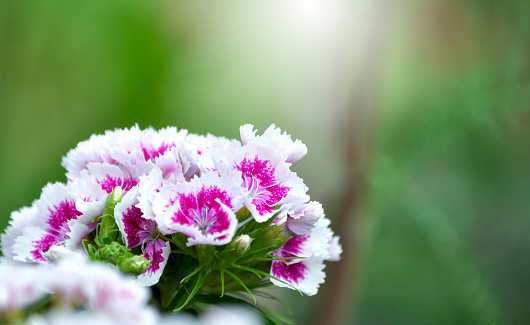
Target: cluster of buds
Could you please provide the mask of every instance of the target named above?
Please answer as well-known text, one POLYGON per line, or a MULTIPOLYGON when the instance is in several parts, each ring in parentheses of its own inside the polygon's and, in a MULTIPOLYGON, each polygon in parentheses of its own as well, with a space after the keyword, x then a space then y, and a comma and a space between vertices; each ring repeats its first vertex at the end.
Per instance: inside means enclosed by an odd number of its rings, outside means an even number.
POLYGON ((241 141, 208 135, 201 136, 171 127, 157 131, 151 128, 142 130, 137 127, 108 131, 103 135, 94 135, 88 140, 80 143, 63 158, 62 164, 66 169, 67 183, 48 184, 33 205, 14 212, 8 228, 1 238, 4 259, 32 263, 50 263, 50 249, 61 246, 71 251, 81 251, 89 260, 104 261, 133 276, 139 286, 152 287, 153 298, 161 310, 178 310, 229 293, 248 292, 253 301, 255 289, 271 284, 290 288, 313 296, 324 281, 324 261, 340 259, 341 248, 319 203, 310 200, 305 183, 289 168, 307 153, 306 146, 272 125, 261 135, 257 135, 251 124, 240 127, 241 141))

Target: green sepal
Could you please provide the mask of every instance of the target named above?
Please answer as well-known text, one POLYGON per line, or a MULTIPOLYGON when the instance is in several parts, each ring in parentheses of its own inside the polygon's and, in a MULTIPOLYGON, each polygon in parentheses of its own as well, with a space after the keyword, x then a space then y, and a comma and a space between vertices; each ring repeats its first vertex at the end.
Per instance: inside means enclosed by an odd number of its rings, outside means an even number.
POLYGON ((83 239, 82 241, 82 245, 86 253, 90 260, 97 260, 96 254, 97 250, 98 247, 96 243, 95 243, 91 240, 87 239, 83 239))
POLYGON ((192 277, 197 273, 202 270, 202 269, 204 265, 201 265, 198 267, 192 272, 188 275, 183 278, 183 279, 179 282, 182 283, 186 280, 192 277))
MULTIPOLYGON (((234 296, 239 297, 243 301, 245 301, 248 305, 256 309, 265 318, 266 322, 265 324, 269 325, 273 325, 290 324, 288 325, 296 324, 295 321, 272 310, 262 304, 253 304, 244 294, 240 293, 233 293, 234 296)), ((276 299, 276 300, 283 304, 280 300, 276 299)))
POLYGON ((243 222, 248 219, 251 215, 250 211, 245 207, 243 207, 235 213, 239 223, 243 222))
POLYGON ((197 250, 193 247, 188 247, 187 245, 188 237, 185 235, 181 233, 173 233, 171 237, 172 240, 170 242, 174 244, 181 250, 188 255, 192 256, 196 259, 198 259, 197 250))
POLYGON ((225 290, 224 273, 224 269, 222 269, 220 270, 221 286, 221 293, 220 297, 223 297, 224 295, 225 290))
POLYGON ((199 262, 202 265, 211 265, 213 262, 215 257, 213 256, 216 252, 216 246, 210 245, 200 244, 195 246, 196 251, 199 262))
POLYGON ((181 283, 181 279, 182 279, 191 272, 199 267, 198 262, 196 259, 184 254, 170 254, 165 268, 159 281, 154 287, 157 292, 154 296, 162 311, 171 311, 183 303, 186 292, 181 283))

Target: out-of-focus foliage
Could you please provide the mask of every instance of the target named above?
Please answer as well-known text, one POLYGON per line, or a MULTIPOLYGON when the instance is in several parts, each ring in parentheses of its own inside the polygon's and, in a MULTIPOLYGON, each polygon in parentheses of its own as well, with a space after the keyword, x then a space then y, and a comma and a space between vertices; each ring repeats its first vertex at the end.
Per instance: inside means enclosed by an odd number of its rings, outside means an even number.
POLYGON ((381 108, 378 116, 370 177, 370 187, 362 232, 364 240, 358 301, 353 317, 359 324, 455 324, 526 323, 530 321, 527 305, 530 294, 530 281, 527 274, 530 269, 530 239, 526 234, 530 226, 530 110, 530 66, 528 62, 529 6, 523 2, 509 1, 501 3, 476 1, 458 2, 431 1, 414 6, 401 17, 408 19, 399 32, 410 41, 396 45, 395 56, 388 58, 389 66, 381 108))
MULTIPOLYGON (((342 288, 349 300, 336 302, 349 307, 339 318, 342 324, 480 324, 529 323, 530 277, 530 195, 530 47, 530 8, 528 1, 440 0, 290 1, 277 3, 153 1, 73 2, 0 2, 0 228, 6 227, 10 212, 33 202, 48 181, 66 181, 59 159, 76 143, 104 130, 138 124, 142 127, 174 125, 194 132, 236 137, 239 124, 254 123, 262 131, 273 121, 308 145, 309 153, 296 168, 311 189, 312 199, 320 201, 335 224, 342 219, 357 218, 339 231, 354 242, 344 253, 356 271, 342 288), (361 125, 366 142, 366 183, 343 177, 353 164, 347 154, 348 125, 361 125), (355 182, 364 194, 353 217, 340 209, 346 182, 355 182), (366 84, 373 84, 375 88, 364 91, 366 84)), ((339 296, 325 296, 308 297, 287 296, 301 325, 317 318, 323 311, 312 307, 339 296)))

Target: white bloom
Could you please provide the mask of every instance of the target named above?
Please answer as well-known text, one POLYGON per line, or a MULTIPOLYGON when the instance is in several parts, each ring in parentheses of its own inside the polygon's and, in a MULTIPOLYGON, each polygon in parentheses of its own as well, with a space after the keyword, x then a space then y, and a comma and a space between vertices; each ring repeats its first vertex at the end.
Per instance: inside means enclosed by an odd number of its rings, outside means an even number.
POLYGON ((229 243, 232 239, 238 222, 235 214, 242 206, 241 189, 238 185, 241 175, 235 171, 228 174, 219 174, 215 172, 204 174, 199 178, 193 178, 190 182, 165 185, 155 199, 153 203, 153 210, 155 214, 159 230, 165 234, 182 233, 189 236, 187 246, 200 244, 221 245, 229 243))
POLYGON ((293 213, 289 213, 288 217, 286 221, 288 229, 298 236, 302 236, 310 233, 310 232, 314 227, 317 221, 324 217, 324 212, 322 206, 319 202, 312 201, 306 204, 302 205, 293 211, 293 213))
POLYGON ((122 235, 122 239, 128 249, 141 246, 145 258, 151 261, 150 265, 143 273, 138 276, 138 284, 142 286, 152 286, 158 282, 167 263, 171 248, 169 242, 159 239, 156 222, 152 220, 144 218, 141 210, 137 207, 139 191, 139 186, 134 186, 115 207, 115 216, 118 227, 122 235))
POLYGON ((291 136, 285 132, 281 134, 281 130, 273 124, 266 130, 262 136, 255 136, 256 132, 251 124, 244 124, 240 129, 241 141, 243 145, 247 145, 253 142, 258 143, 261 145, 268 146, 284 153, 287 157, 285 161, 289 163, 295 163, 307 154, 307 147, 299 140, 292 141, 291 136))
POLYGON ((11 259, 14 257, 13 252, 13 247, 15 243, 16 238, 22 236, 24 229, 30 225, 34 224, 38 222, 36 203, 35 205, 35 201, 31 207, 25 207, 17 211, 15 211, 11 214, 11 218, 9 224, 4 233, 0 236, 3 257, 6 259, 11 259))
POLYGON ((246 146, 232 151, 228 151, 222 158, 234 168, 241 173, 242 179, 240 183, 245 193, 245 198, 244 205, 249 210, 256 221, 261 222, 267 221, 275 214, 277 210, 276 206, 283 205, 287 206, 295 202, 305 202, 310 198, 305 194, 307 189, 302 179, 289 169, 290 164, 285 162, 285 156, 278 152, 273 147, 261 146, 256 143, 251 143, 246 146))
POLYGON ((47 293, 47 288, 43 285, 42 278, 39 268, 29 266, 22 264, 10 264, 2 263, 0 266, 0 314, 11 311, 16 311, 27 307, 45 297, 47 293))
POLYGON ((339 242, 339 236, 334 236, 331 241, 329 249, 329 253, 330 257, 326 260, 331 261, 339 261, 341 258, 340 254, 341 255, 343 251, 341 244, 339 242))
MULTIPOLYGON (((315 223, 315 226, 309 234, 299 237, 293 237, 281 248, 273 252, 273 255, 279 258, 295 258, 282 261, 273 261, 270 274, 288 283, 302 292, 308 295, 313 295, 317 293, 319 285, 324 282, 325 276, 323 270, 325 266, 324 261, 330 259, 330 253, 329 249, 333 238, 333 233, 329 227, 330 222, 329 219, 323 217, 315 223), (299 259, 293 257, 300 257, 299 259)), ((291 286, 275 279, 271 279, 272 283, 278 286, 291 288, 291 286)))

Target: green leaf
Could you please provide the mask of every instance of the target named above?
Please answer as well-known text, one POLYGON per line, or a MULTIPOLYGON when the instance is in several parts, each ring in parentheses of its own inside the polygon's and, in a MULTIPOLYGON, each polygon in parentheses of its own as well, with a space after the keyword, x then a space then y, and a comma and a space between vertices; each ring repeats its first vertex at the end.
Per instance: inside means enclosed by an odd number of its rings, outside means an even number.
POLYGON ((252 268, 247 267, 234 264, 231 264, 232 267, 239 268, 250 272, 256 275, 261 279, 262 277, 261 275, 254 271, 254 269, 252 268))
POLYGON ((181 280, 180 283, 183 283, 186 279, 190 278, 200 271, 203 267, 203 265, 201 265, 192 272, 181 280))
MULTIPOLYGON (((261 314, 267 321, 267 325, 268 324, 280 325, 279 321, 283 323, 291 324, 295 324, 295 322, 291 319, 277 313, 268 308, 261 304, 253 305, 249 303, 249 305, 257 309, 261 314)), ((248 299, 246 296, 240 293, 232 293, 232 294, 242 298, 244 300, 248 299)))
POLYGON ((174 311, 178 311, 185 307, 195 295, 201 287, 204 281, 206 276, 206 272, 200 272, 197 281, 192 291, 182 306, 174 310, 174 311))
POLYGON ((257 290, 253 292, 257 295, 264 298, 274 300, 281 304, 285 309, 288 313, 290 315, 292 315, 292 310, 287 303, 286 303, 282 300, 272 295, 265 292, 259 291, 257 290))
POLYGON ((267 314, 265 315, 269 315, 278 320, 287 324, 295 324, 295 321, 274 311, 265 306, 260 304, 259 307, 260 308, 267 314))
POLYGON ((252 293, 242 281, 235 275, 229 271, 225 269, 226 274, 228 274, 230 276, 240 284, 253 298, 256 305, 257 301, 255 297, 252 293))

